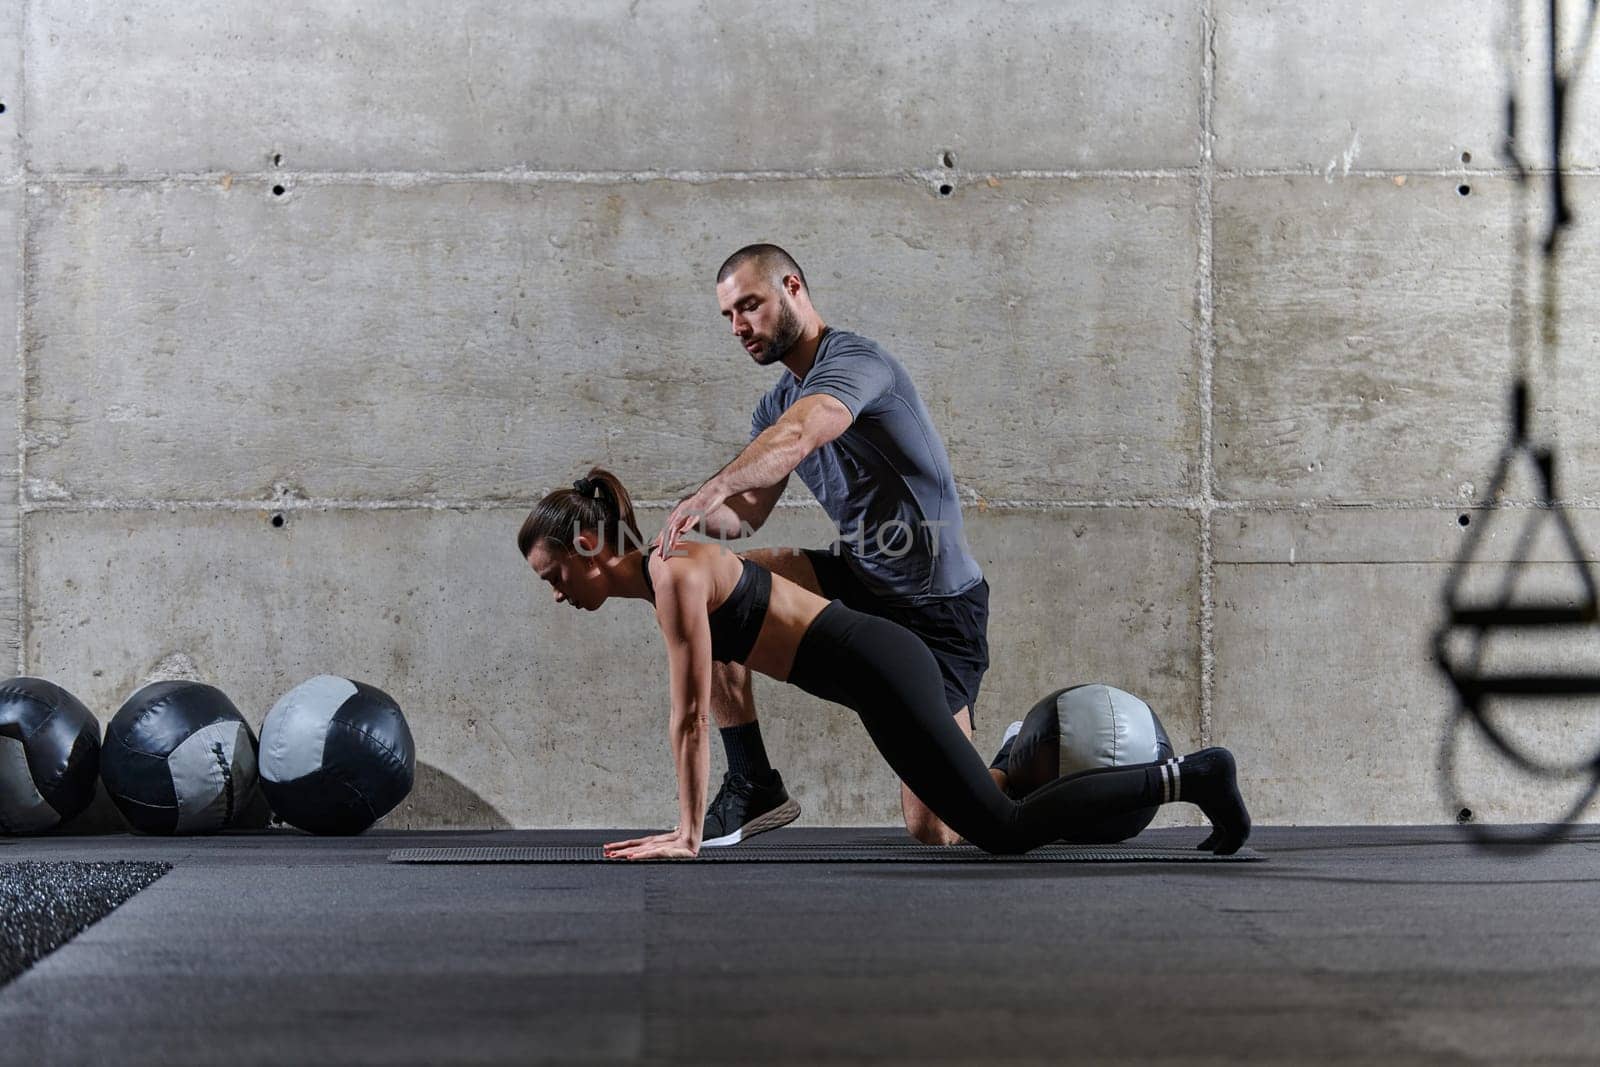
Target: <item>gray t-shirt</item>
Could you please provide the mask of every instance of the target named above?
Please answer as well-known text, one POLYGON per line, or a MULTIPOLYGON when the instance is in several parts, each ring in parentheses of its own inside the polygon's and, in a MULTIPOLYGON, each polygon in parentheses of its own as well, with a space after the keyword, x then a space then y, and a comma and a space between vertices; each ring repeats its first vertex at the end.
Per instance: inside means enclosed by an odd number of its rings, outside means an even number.
POLYGON ((982 573, 966 544, 959 502, 946 448, 911 380, 901 364, 875 342, 847 331, 829 330, 821 340, 813 366, 802 381, 786 369, 757 405, 752 416, 752 439, 776 421, 797 399, 821 393, 834 397, 847 407, 854 421, 844 433, 807 456, 795 470, 836 525, 840 553, 866 587, 888 602, 913 602, 960 594, 982 580, 982 573))

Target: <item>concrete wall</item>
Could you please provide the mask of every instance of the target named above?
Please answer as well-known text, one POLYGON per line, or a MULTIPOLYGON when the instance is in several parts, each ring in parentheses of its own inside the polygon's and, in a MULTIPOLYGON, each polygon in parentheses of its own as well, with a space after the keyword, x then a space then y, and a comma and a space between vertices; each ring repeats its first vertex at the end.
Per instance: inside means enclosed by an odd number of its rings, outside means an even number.
MULTIPOLYGON (((314 672, 343 672, 389 689, 408 711, 423 767, 397 826, 649 824, 673 817, 663 661, 648 612, 618 604, 580 626, 554 607, 510 547, 526 505, 596 461, 620 471, 655 521, 744 443, 750 406, 769 381, 725 335, 709 282, 723 255, 749 240, 775 239, 797 253, 828 321, 879 338, 908 365, 946 438, 993 595, 993 665, 977 715, 980 748, 1049 687, 1098 678, 1146 695, 1183 748, 1215 741, 1237 749, 1257 815, 1272 822, 1429 822, 1449 818, 1435 759, 1450 705, 1427 652, 1444 572, 1475 516, 1501 439, 1514 242, 1512 185, 1498 158, 1504 7, 1480 3, 1221 0, 880 4, 557 3, 288 0, 266 7, 21 0, 0 12, 0 241, 0 307, 16 307, 16 330, 0 329, 0 434, 20 459, 0 466, 0 633, 22 671, 52 677, 107 716, 152 671, 187 671, 224 687, 257 721, 278 693, 314 672)), ((769 747, 813 823, 897 822, 897 790, 851 715, 775 685, 759 686, 769 747)), ((1544 413, 1574 496, 1598 496, 1595 377, 1578 375, 1595 314, 1570 301, 1561 400, 1544 413)), ((1473 749, 1466 769, 1483 818, 1538 818, 1553 799, 1473 749)), ((757 543, 825 543, 827 522, 799 489, 757 543)), ((1532 740, 1559 747, 1581 721, 1534 717, 1532 740)), ((1600 142, 1579 115, 1572 161, 1600 163, 1600 142)), ((1568 277, 1592 277, 1596 245, 1574 242, 1568 277)), ((1580 210, 1600 202, 1589 175, 1573 183, 1580 210)))

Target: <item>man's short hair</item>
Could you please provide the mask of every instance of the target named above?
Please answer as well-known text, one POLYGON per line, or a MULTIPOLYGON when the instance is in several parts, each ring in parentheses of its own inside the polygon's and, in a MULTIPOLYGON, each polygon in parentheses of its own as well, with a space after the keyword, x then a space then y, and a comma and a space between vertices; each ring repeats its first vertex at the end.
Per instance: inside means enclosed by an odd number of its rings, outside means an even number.
POLYGON ((810 289, 804 274, 792 256, 779 246, 767 242, 744 246, 728 257, 717 273, 716 281, 719 285, 748 261, 756 261, 761 272, 775 288, 780 288, 784 277, 791 274, 798 277, 803 288, 810 289))

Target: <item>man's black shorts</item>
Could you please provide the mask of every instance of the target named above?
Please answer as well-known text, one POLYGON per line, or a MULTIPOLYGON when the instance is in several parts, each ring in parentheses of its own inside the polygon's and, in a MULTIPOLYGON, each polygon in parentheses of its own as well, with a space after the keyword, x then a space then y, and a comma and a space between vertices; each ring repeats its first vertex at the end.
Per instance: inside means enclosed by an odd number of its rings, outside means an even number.
POLYGON ((976 723, 975 707, 982 678, 989 665, 987 634, 989 587, 986 579, 962 593, 917 604, 886 603, 864 587, 841 556, 827 550, 808 549, 803 552, 809 558, 824 598, 841 600, 848 608, 894 621, 916 634, 933 654, 941 671, 949 711, 952 715, 967 706, 976 723))

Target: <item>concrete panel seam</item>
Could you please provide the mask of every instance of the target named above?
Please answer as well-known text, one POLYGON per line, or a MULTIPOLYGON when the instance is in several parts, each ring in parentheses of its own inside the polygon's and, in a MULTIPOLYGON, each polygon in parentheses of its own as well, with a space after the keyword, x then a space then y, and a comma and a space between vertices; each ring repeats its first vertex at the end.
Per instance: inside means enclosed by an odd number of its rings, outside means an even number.
MULTIPOLYGON (((108 187, 154 185, 164 187, 212 186, 225 180, 276 184, 288 182, 310 186, 371 186, 400 188, 455 184, 640 184, 659 181, 692 184, 751 181, 910 180, 935 186, 955 177, 958 185, 993 180, 1178 180, 1198 178, 1200 167, 1135 170, 1107 169, 968 171, 941 169, 762 171, 535 171, 437 172, 375 171, 255 171, 154 172, 139 174, 83 172, 24 172, 0 178, 0 184, 85 185, 108 187)), ((1387 179, 1398 177, 1481 178, 1514 178, 1514 172, 1504 167, 1354 169, 1331 176, 1324 170, 1308 166, 1269 168, 1210 168, 1216 179, 1294 177, 1387 179)), ((1571 165, 1563 173, 1579 177, 1600 176, 1600 166, 1571 165)), ((1534 177, 1551 175, 1551 169, 1531 166, 1527 172, 1534 177)))
POLYGON ((996 499, 982 498, 975 503, 963 499, 963 505, 971 504, 971 510, 979 514, 993 510, 1013 510, 1052 511, 1099 508, 1104 509, 1137 509, 1198 510, 1202 505, 1201 498, 1193 496, 1130 498, 1088 498, 1026 499, 1022 498, 996 499))
MULTIPOLYGON (((1398 514, 1423 511, 1444 513, 1493 510, 1521 511, 1542 509, 1543 505, 1533 500, 1506 501, 1495 505, 1447 501, 1307 502, 1264 500, 1206 501, 1199 497, 1181 498, 1115 499, 1028 499, 982 500, 979 505, 964 501, 976 515, 991 511, 1053 512, 1079 510, 1154 510, 1254 514, 1342 512, 1371 512, 1375 514, 1398 514)), ((22 500, 23 513, 56 513, 180 511, 384 511, 401 510, 473 512, 531 507, 532 495, 526 498, 345 500, 332 498, 167 500, 149 499, 22 500)), ((678 503, 678 498, 638 498, 633 502, 639 510, 668 509, 678 503)), ((1600 510, 1600 498, 1560 503, 1569 510, 1600 510)), ((780 502, 776 507, 790 511, 809 510, 821 513, 820 505, 809 502, 780 502)))
MULTIPOLYGON (((1545 506, 1534 500, 1506 501, 1496 505, 1448 500, 1373 501, 1365 502, 1315 500, 1311 501, 1287 501, 1268 499, 1207 500, 1199 496, 1188 497, 1049 499, 984 499, 976 505, 964 499, 963 503, 980 513, 987 510, 1061 510, 1095 508, 1114 509, 1139 509, 1198 510, 1205 508, 1218 512, 1282 513, 1287 512, 1368 511, 1376 513, 1400 513, 1422 511, 1457 512, 1464 510, 1536 510, 1545 506)), ((1600 507, 1600 499, 1587 499, 1581 502, 1563 502, 1561 506, 1579 509, 1600 507)))
MULTIPOLYGON (((1431 510, 1441 511, 1528 510, 1540 509, 1547 506, 1532 498, 1503 500, 1499 502, 1425 499, 1404 499, 1375 501, 1333 500, 1287 501, 1262 498, 1253 499, 1217 501, 1212 505, 1216 511, 1257 511, 1261 512, 1316 511, 1369 511, 1381 513, 1397 513, 1431 510)), ((1600 498, 1587 497, 1556 501, 1556 506, 1566 509, 1587 510, 1600 507, 1600 498)))
MULTIPOLYGON (((1290 567, 1301 570, 1332 567, 1416 566, 1433 566, 1445 569, 1453 568, 1456 562, 1450 558, 1386 558, 1366 559, 1342 560, 1305 560, 1293 559, 1220 561, 1215 565, 1220 568, 1279 568, 1290 567)), ((1563 563, 1567 560, 1527 560, 1528 563, 1563 563)), ((1481 566, 1492 569, 1502 567, 1503 563, 1491 562, 1481 566)))
POLYGON ((1198 275, 1198 319, 1200 432, 1199 587, 1200 594, 1199 629, 1200 690, 1199 739, 1202 748, 1210 745, 1214 736, 1213 709, 1215 674, 1215 560, 1211 526, 1215 510, 1213 398, 1216 346, 1214 312, 1214 184, 1216 179, 1213 146, 1213 112, 1216 65, 1216 23, 1213 0, 1204 0, 1201 12, 1202 57, 1200 115, 1201 129, 1201 151, 1197 207, 1200 229, 1198 275))
MULTIPOLYGON (((431 498, 364 500, 301 497, 175 500, 98 498, 79 500, 70 499, 24 500, 22 506, 27 513, 145 512, 158 511, 271 511, 294 512, 339 511, 395 511, 399 510, 471 512, 528 508, 546 489, 524 498, 444 499, 431 498)), ((679 498, 633 498, 636 510, 667 510, 679 503, 679 498)), ((810 502, 780 502, 776 507, 787 510, 811 510, 821 513, 820 505, 810 502)))
MULTIPOLYGON (((1396 177, 1489 178, 1515 179, 1515 171, 1502 167, 1405 168, 1399 169, 1352 169, 1331 174, 1324 169, 1309 167, 1284 167, 1280 168, 1253 168, 1219 169, 1215 172, 1218 178, 1227 179, 1289 177, 1313 177, 1322 178, 1330 183, 1343 178, 1392 179, 1396 177)), ((1600 167, 1574 165, 1563 168, 1563 175, 1600 176, 1600 167)), ((1533 177, 1547 176, 1553 173, 1552 169, 1529 166, 1528 173, 1533 177)))
MULTIPOLYGON (((1047 499, 984 499, 975 508, 980 514, 984 510, 1061 510, 1087 508, 1137 509, 1144 508, 1195 510, 1206 508, 1218 512, 1280 513, 1290 512, 1367 511, 1377 513, 1399 513, 1423 511, 1454 512, 1465 510, 1540 510, 1547 506, 1534 499, 1507 500, 1494 504, 1478 501, 1420 499, 1416 500, 1346 501, 1313 500, 1287 501, 1267 498, 1219 500, 1194 497, 1047 499)), ((1600 509, 1600 498, 1579 498, 1568 501, 1558 501, 1559 506, 1576 510, 1600 509)))
POLYGON ((137 186, 152 185, 161 187, 212 186, 225 180, 315 186, 369 186, 400 188, 455 184, 640 184, 659 181, 689 184, 772 181, 910 180, 935 186, 955 178, 966 184, 988 180, 1192 180, 1198 172, 1193 167, 1149 170, 1021 170, 970 172, 948 169, 758 171, 540 171, 510 170, 479 172, 327 171, 221 171, 136 174, 81 172, 41 172, 28 175, 27 181, 44 185, 137 186))
MULTIPOLYGON (((28 513, 148 512, 153 511, 280 511, 285 512, 414 510, 472 512, 530 507, 536 496, 532 494, 525 498, 441 499, 432 498, 364 500, 295 497, 291 499, 263 498, 171 500, 115 498, 24 500, 21 507, 28 513)), ((1200 511, 1204 503, 1197 498, 1156 498, 1146 499, 985 500, 968 510, 979 515, 989 511, 1047 512, 1091 509, 1200 511)), ((678 504, 679 498, 634 498, 636 510, 667 510, 678 504)), ((804 501, 778 503, 778 510, 823 512, 819 504, 804 501)), ((1300 505, 1269 505, 1256 510, 1304 510, 1300 505)), ((1245 506, 1235 505, 1225 510, 1253 510, 1245 506)))

